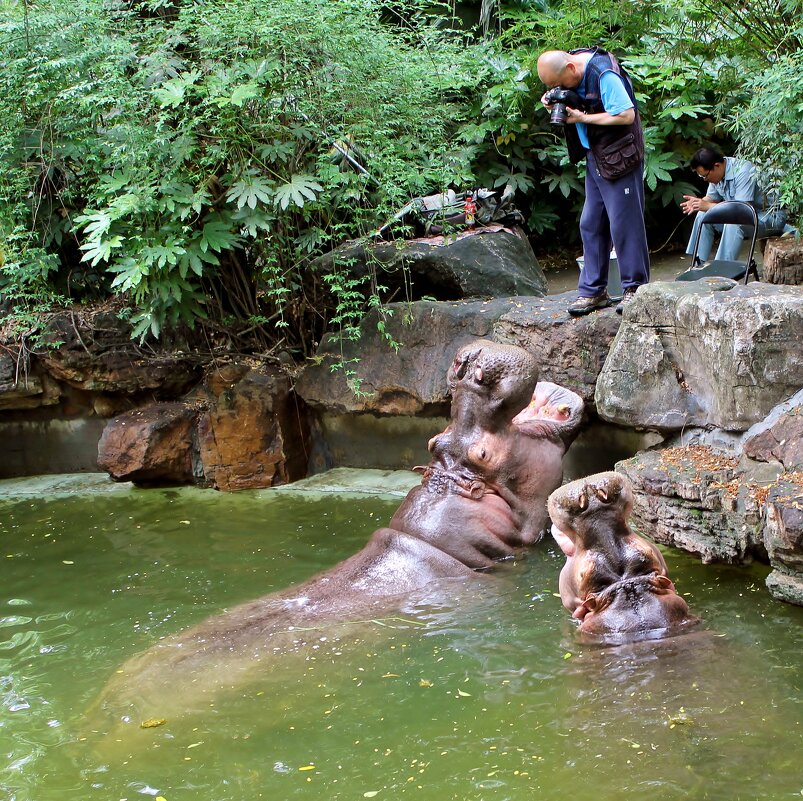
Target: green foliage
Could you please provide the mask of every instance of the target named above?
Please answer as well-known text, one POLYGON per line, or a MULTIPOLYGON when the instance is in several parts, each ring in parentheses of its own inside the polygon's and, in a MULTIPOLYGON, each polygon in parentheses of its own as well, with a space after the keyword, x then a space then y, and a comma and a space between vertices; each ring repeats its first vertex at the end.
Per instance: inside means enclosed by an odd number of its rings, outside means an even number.
POLYGON ((740 143, 740 154, 757 164, 765 189, 777 192, 777 201, 791 212, 798 229, 803 228, 803 127, 800 122, 803 111, 803 88, 799 79, 803 68, 803 49, 782 57, 769 68, 748 78, 747 83, 750 99, 748 103, 734 112, 729 125, 740 143))
POLYGON ((343 239, 373 230, 408 199, 470 178, 470 151, 452 151, 447 128, 464 115, 458 100, 472 85, 472 51, 428 21, 415 2, 406 5, 413 18, 391 27, 380 23, 382 4, 371 0, 263 0, 208 0, 162 5, 83 0, 68 4, 44 1, 6 14, 0 34, 9 45, 1 79, 0 151, 5 169, 0 204, 11 228, 25 233, 18 252, 20 259, 37 248, 54 257, 59 271, 71 271, 78 265, 107 277, 106 286, 130 299, 139 336, 202 318, 239 323, 253 334, 254 320, 272 319, 281 331, 260 327, 265 348, 283 336, 285 345, 306 351, 327 327, 330 302, 337 322, 342 315, 341 303, 365 308, 371 290, 323 281, 308 267, 310 260, 343 239), (358 142, 364 169, 355 171, 332 159, 334 140, 358 142))
POLYGON ((615 2, 608 0, 518 0, 483 5, 485 30, 496 35, 480 41, 450 29, 455 9, 420 0, 392 5, 376 0, 71 0, 43 0, 0 5, 3 68, 0 72, 0 222, 5 260, 0 276, 0 293, 27 313, 63 296, 81 300, 119 292, 127 299, 137 337, 153 336, 201 321, 235 348, 289 348, 307 356, 330 327, 352 337, 366 308, 383 305, 376 272, 359 279, 339 268, 322 275, 314 260, 344 240, 374 231, 412 198, 452 188, 511 186, 534 234, 565 245, 576 235, 585 166, 569 164, 561 134, 550 127, 538 100, 543 90, 534 69, 539 51, 600 44, 621 55, 636 84, 647 143, 648 215, 656 219, 694 190, 684 165, 695 148, 711 141, 731 150, 731 135, 779 188, 784 202, 800 214, 803 165, 799 163, 801 97, 795 82, 803 53, 799 1, 774 0, 768 6, 725 0, 615 2))

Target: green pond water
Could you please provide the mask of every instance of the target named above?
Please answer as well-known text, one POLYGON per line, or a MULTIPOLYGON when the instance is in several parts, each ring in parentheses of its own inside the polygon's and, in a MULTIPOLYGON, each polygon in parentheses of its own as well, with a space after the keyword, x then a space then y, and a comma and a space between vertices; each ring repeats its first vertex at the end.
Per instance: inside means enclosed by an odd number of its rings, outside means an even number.
POLYGON ((167 801, 281 799, 388 799, 521 801, 533 799, 792 799, 803 794, 803 734, 801 720, 803 610, 771 600, 763 584, 766 568, 707 567, 681 553, 667 552, 671 575, 705 629, 672 642, 604 649, 579 645, 555 591, 563 558, 552 543, 542 543, 522 562, 504 565, 490 581, 448 582, 431 598, 380 619, 313 633, 311 647, 264 661, 254 674, 198 701, 189 676, 173 677, 163 725, 143 729, 136 720, 118 728, 88 712, 123 662, 165 637, 235 604, 290 586, 358 551, 371 531, 387 522, 400 501, 398 496, 263 491, 230 495, 198 490, 138 490, 97 479, 0 482, 0 798, 18 801, 163 798, 167 801))

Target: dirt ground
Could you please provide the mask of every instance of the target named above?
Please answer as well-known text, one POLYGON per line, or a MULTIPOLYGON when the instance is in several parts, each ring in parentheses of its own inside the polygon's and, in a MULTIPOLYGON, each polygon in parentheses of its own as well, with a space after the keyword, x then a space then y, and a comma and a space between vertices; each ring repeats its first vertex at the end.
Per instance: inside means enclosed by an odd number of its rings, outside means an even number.
MULTIPOLYGON (((576 257, 567 251, 557 254, 542 254, 538 256, 539 263, 544 271, 548 285, 548 294, 557 294, 576 289, 580 270, 575 259, 581 255, 581 250, 578 244, 576 257)), ((690 258, 682 250, 664 251, 650 254, 651 266, 651 281, 670 281, 690 267, 690 258)), ((755 258, 760 270, 762 263, 762 252, 757 244, 755 251, 755 258)), ((742 257, 746 258, 748 245, 744 245, 742 257)))

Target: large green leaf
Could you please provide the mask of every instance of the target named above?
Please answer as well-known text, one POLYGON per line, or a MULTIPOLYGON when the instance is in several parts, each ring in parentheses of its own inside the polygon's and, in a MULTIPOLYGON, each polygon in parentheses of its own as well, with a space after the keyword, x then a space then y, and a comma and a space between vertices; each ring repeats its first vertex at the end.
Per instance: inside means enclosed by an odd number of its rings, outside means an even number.
POLYGON ((250 209, 255 209, 258 203, 268 203, 273 195, 273 190, 270 184, 255 170, 250 170, 227 191, 226 199, 235 203, 239 209, 247 205, 250 209))
POLYGON ((232 231, 231 221, 218 218, 210 220, 203 225, 200 246, 200 250, 204 253, 209 250, 216 252, 224 250, 228 250, 235 246, 239 239, 238 235, 232 231))
POLYGON ((314 176, 298 174, 292 176, 291 180, 275 189, 274 204, 286 210, 291 202, 299 208, 303 208, 307 200, 315 201, 317 194, 323 191, 323 187, 315 181, 314 176))

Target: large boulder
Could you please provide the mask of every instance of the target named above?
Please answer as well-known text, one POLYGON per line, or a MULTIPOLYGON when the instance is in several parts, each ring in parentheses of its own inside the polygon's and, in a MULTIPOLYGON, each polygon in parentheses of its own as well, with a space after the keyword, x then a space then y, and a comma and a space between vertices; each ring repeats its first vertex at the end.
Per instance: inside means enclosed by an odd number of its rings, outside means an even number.
POLYGON ((292 393, 288 376, 271 368, 235 364, 212 368, 201 386, 192 392, 185 401, 156 403, 118 416, 106 425, 98 447, 98 465, 116 480, 147 484, 197 484, 227 491, 274 486, 304 477, 306 473, 309 436, 301 403, 292 393))
POLYGON ((484 297, 505 297, 513 295, 545 296, 547 288, 546 280, 528 241, 521 232, 494 223, 449 235, 387 242, 368 239, 349 241, 317 260, 316 267, 326 272, 338 267, 359 278, 366 278, 376 270, 379 275, 379 282, 390 294, 417 300, 426 297, 442 300, 484 297))
POLYGON ((324 338, 314 359, 305 367, 296 384, 296 392, 316 410, 336 414, 369 413, 380 415, 447 415, 449 401, 444 377, 455 351, 470 340, 485 338, 508 344, 516 344, 534 354, 540 367, 540 377, 578 392, 585 402, 593 401, 595 384, 621 320, 612 308, 578 319, 569 316, 566 309, 577 293, 571 292, 553 296, 500 298, 487 301, 440 303, 424 301, 389 306, 390 317, 373 310, 362 323, 359 342, 341 341, 332 335, 324 338), (395 350, 388 345, 388 335, 400 346, 395 350))
POLYGON ((742 286, 721 278, 705 281, 650 284, 641 288, 623 314, 623 321, 596 385, 596 407, 601 418, 621 425, 669 431, 695 426, 741 432, 763 419, 776 404, 793 395, 803 384, 803 350, 800 346, 800 333, 803 328, 803 287, 775 286, 757 282, 742 286))
POLYGON ((643 533, 657 541, 696 554, 703 562, 745 563, 756 557, 769 562, 773 570, 765 580, 771 594, 780 600, 803 606, 803 472, 784 471, 782 465, 758 462, 742 456, 717 451, 708 446, 694 445, 645 452, 617 464, 616 469, 629 477, 634 487, 633 524, 643 533))
POLYGON ((745 434, 743 448, 745 455, 752 459, 764 462, 778 461, 788 471, 803 471, 803 389, 788 401, 775 408, 766 419, 752 426, 745 434))
POLYGON ((766 525, 764 531, 764 542, 773 570, 767 578, 766 583, 772 595, 777 598, 803 606, 803 473, 798 473, 789 477, 785 476, 771 489, 767 501, 766 525))
POLYGON ((194 434, 198 411, 182 403, 174 402, 154 404, 127 412, 113 419, 105 426, 98 445, 98 467, 108 472, 113 479, 119 481, 130 481, 142 484, 181 484, 194 483, 194 453, 197 449, 194 434))
POLYGON ((753 554, 761 543, 764 485, 746 480, 740 471, 738 458, 718 452, 709 447, 694 445, 646 452, 618 463, 616 469, 629 477, 634 487, 633 523, 643 533, 660 543, 681 549, 696 555, 704 562, 741 563, 753 554))
POLYGON ((228 491, 273 486, 306 476, 305 446, 299 428, 299 414, 295 406, 297 399, 291 394, 289 377, 274 371, 262 372, 248 370, 234 380, 217 395, 216 401, 200 414, 197 432, 200 464, 205 482, 221 490, 228 491))

